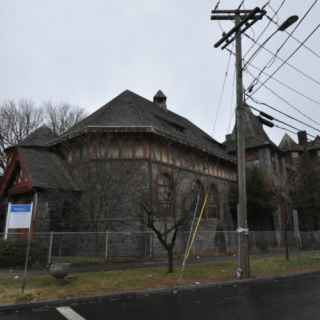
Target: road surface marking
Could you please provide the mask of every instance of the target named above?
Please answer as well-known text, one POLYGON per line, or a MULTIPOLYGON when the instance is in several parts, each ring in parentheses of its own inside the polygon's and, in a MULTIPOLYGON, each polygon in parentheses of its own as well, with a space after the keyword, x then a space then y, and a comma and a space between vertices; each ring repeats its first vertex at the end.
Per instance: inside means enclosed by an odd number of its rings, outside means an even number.
POLYGON ((66 319, 71 320, 87 320, 81 316, 72 309, 73 308, 67 307, 59 307, 57 308, 56 308, 59 313, 63 315, 66 319))

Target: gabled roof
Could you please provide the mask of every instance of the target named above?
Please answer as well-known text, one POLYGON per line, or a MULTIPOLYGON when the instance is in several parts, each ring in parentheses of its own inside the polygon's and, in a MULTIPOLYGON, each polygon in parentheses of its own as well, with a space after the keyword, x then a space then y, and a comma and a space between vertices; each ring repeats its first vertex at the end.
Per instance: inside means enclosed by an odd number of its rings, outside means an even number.
POLYGON ((71 190, 76 191, 80 189, 75 183, 68 171, 62 159, 56 154, 42 148, 32 148, 18 147, 17 150, 21 158, 24 162, 28 173, 31 179, 32 187, 48 189, 71 190))
POLYGON ((298 152, 303 150, 303 148, 298 144, 286 133, 283 137, 279 145, 279 147, 282 151, 287 152, 294 151, 298 151, 298 152))
POLYGON ((30 146, 39 147, 46 146, 50 140, 51 140, 57 137, 50 128, 44 125, 34 131, 29 135, 20 143, 19 142, 18 146, 30 146))
POLYGON ((80 122, 60 137, 53 142, 54 145, 65 139, 69 139, 91 129, 118 130, 125 129, 144 131, 150 132, 164 136, 180 143, 200 149, 213 155, 233 162, 234 158, 226 153, 223 145, 219 143, 187 119, 178 115, 171 111, 160 107, 156 104, 128 90, 126 90, 92 114, 80 122))
MULTIPOLYGON (((256 148, 265 146, 269 146, 277 149, 277 147, 270 139, 264 130, 262 125, 257 116, 254 115, 249 106, 245 107, 245 112, 243 112, 244 125, 245 141, 246 149, 252 148, 256 148)), ((224 144, 226 145, 228 152, 232 152, 236 150, 236 123, 231 134, 227 136, 227 139, 224 144)))

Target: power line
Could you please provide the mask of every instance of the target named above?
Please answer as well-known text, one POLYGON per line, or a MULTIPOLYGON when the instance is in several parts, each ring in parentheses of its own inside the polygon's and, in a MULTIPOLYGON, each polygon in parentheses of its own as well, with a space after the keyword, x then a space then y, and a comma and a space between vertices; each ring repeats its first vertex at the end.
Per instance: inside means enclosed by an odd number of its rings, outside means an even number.
POLYGON ((232 112, 233 108, 232 108, 235 96, 235 83, 236 77, 235 70, 234 70, 232 78, 233 78, 232 86, 233 90, 232 89, 232 94, 230 102, 230 109, 229 120, 227 132, 230 132, 231 128, 232 119, 233 114, 232 112))
POLYGON ((219 98, 218 106, 216 110, 215 118, 213 128, 213 135, 214 135, 219 112, 221 108, 224 95, 226 83, 228 76, 230 67, 231 59, 232 54, 230 52, 228 59, 225 74, 223 83, 221 91, 219 98))
POLYGON ((277 48, 276 55, 277 55, 286 44, 290 38, 293 33, 297 30, 302 23, 310 13, 319 0, 315 0, 308 9, 305 13, 304 15, 299 21, 292 31, 290 32, 288 36, 278 49, 277 48))
POLYGON ((317 128, 297 118, 290 115, 289 114, 282 111, 277 108, 274 107, 267 103, 263 102, 260 101, 252 97, 247 95, 247 97, 255 103, 262 105, 285 116, 288 118, 297 122, 316 131, 320 132, 320 129, 317 128))
MULTIPOLYGON (((320 58, 320 54, 316 52, 316 51, 305 44, 303 44, 303 47, 315 56, 315 57, 320 58)), ((286 30, 283 32, 286 32, 288 36, 297 42, 297 43, 301 44, 303 42, 288 31, 286 30)), ((273 19, 267 15, 266 14, 267 19, 271 22, 275 24, 275 25, 279 27, 281 25, 273 19)))
MULTIPOLYGON (((315 0, 305 13, 303 17, 300 19, 298 23, 295 27, 291 32, 273 55, 262 69, 263 71, 267 68, 270 68, 281 50, 286 44, 290 38, 290 37, 298 28, 303 22, 317 3, 320 0, 315 0)), ((251 58, 250 56, 249 62, 255 58, 258 53, 267 41, 272 37, 274 33, 265 41, 265 42, 260 45, 252 56, 251 58)), ((257 77, 260 77, 262 73, 263 72, 260 72, 257 77)), ((255 80, 252 82, 255 83, 255 80)))
MULTIPOLYGON (((311 81, 320 86, 320 81, 314 78, 302 70, 287 61, 283 58, 279 56, 276 56, 276 58, 283 62, 288 66, 306 78, 311 81)), ((271 55, 274 55, 274 52, 273 52, 269 49, 265 47, 262 47, 263 49, 271 55)), ((254 39, 246 33, 243 34, 249 39, 254 42, 256 42, 255 39, 254 39)), ((302 45, 302 42, 301 43, 302 45)))
POLYGON ((285 103, 292 108, 301 115, 305 117, 305 118, 318 125, 320 125, 320 122, 319 122, 315 120, 311 117, 307 115, 289 101, 280 95, 272 89, 266 85, 264 85, 264 88, 270 92, 279 99, 285 103))
MULTIPOLYGON (((274 127, 278 128, 287 132, 289 132, 296 135, 298 133, 287 128, 285 128, 281 126, 275 124, 274 127)), ((307 135, 313 138, 317 138, 316 137, 308 133, 307 134, 307 135)))
MULTIPOLYGON (((320 100, 315 99, 307 95, 293 87, 273 76, 272 75, 271 79, 289 90, 314 103, 320 106, 320 100)), ((243 60, 244 63, 261 73, 267 75, 265 76, 270 76, 270 74, 263 70, 259 68, 251 62, 249 62, 245 60, 243 60)), ((259 78, 257 77, 255 77, 248 69, 244 70, 249 73, 248 74, 258 82, 262 82, 258 79, 255 78, 259 78)), ((226 49, 229 53, 234 55, 236 54, 229 49, 226 49)), ((250 86, 252 86, 252 84, 250 84, 247 90, 248 91, 250 92, 250 86)))
MULTIPOLYGON (((289 127, 298 131, 303 131, 303 130, 296 127, 288 123, 273 116, 270 116, 272 119, 272 120, 280 123, 289 127)), ((265 113, 261 110, 259 110, 259 109, 252 106, 250 106, 248 107, 258 112, 263 113, 265 113)), ((269 116, 268 114, 267 115, 269 116)))
MULTIPOLYGON (((312 102, 320 106, 320 101, 308 96, 302 92, 284 82, 275 77, 271 77, 271 79, 289 90, 312 102)), ((253 64, 250 62, 248 65, 254 69, 260 72, 261 72, 267 76, 271 75, 270 74, 257 67, 253 64)), ((250 90, 250 88, 247 89, 250 90)), ((258 81, 260 81, 259 79, 258 81)))
MULTIPOLYGON (((262 37, 269 27, 272 21, 269 20, 269 21, 264 28, 257 37, 256 39, 257 43, 261 37, 262 37)), ((278 13, 281 9, 284 4, 285 4, 286 0, 283 0, 282 2, 274 14, 272 18, 274 18, 278 13)), ((254 47, 257 44, 253 43, 249 49, 248 49, 244 55, 244 58, 248 56, 248 55, 254 47)), ((268 1, 265 6, 270 5, 270 1, 268 1)))
POLYGON ((303 43, 298 46, 286 59, 279 67, 277 67, 267 79, 263 81, 263 83, 256 89, 255 90, 253 94, 257 93, 270 79, 270 78, 278 72, 279 72, 282 67, 298 52, 303 45, 305 43, 309 40, 316 31, 320 28, 320 24, 318 24, 312 31, 303 41, 303 43))

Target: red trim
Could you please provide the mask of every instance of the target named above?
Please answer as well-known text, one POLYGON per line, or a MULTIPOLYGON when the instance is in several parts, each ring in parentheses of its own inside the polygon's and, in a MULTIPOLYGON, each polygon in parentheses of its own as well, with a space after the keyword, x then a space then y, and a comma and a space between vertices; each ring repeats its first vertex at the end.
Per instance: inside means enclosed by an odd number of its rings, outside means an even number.
POLYGON ((21 193, 20 189, 30 191, 32 188, 32 183, 30 175, 28 173, 27 167, 23 158, 20 154, 19 154, 17 149, 15 149, 12 156, 11 161, 9 164, 9 166, 5 172, 4 176, 1 182, 0 189, 0 196, 4 197, 5 192, 9 189, 10 185, 12 182, 15 171, 19 164, 24 175, 25 181, 18 185, 13 187, 11 191, 14 190, 13 192, 16 193, 15 191, 17 188, 17 193, 21 193))
POLYGON ((25 183, 21 183, 17 185, 16 185, 8 190, 8 192, 10 195, 19 194, 28 193, 32 191, 32 186, 31 182, 23 182, 25 183))

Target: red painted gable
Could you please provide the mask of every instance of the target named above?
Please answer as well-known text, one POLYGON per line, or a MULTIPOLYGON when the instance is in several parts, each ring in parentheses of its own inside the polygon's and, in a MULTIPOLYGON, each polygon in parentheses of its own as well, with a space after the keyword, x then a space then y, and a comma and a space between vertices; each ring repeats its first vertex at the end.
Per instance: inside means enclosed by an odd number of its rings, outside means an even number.
POLYGON ((18 150, 14 150, 10 158, 7 168, 3 177, 1 181, 0 188, 0 196, 4 197, 9 189, 11 194, 16 194, 31 191, 32 187, 32 182, 29 174, 23 160, 19 154, 18 150))

